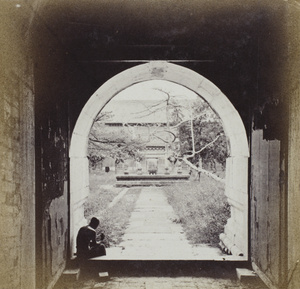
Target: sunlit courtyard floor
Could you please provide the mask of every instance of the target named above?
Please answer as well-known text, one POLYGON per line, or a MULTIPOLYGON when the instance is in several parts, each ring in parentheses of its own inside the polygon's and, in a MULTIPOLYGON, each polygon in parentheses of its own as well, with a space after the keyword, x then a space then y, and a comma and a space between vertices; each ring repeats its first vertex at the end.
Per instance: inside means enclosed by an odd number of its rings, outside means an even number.
POLYGON ((128 226, 123 237, 123 241, 116 247, 107 248, 107 255, 92 260, 102 259, 100 260, 243 260, 242 257, 232 256, 224 254, 219 248, 203 245, 194 246, 189 243, 180 223, 176 223, 176 216, 172 208, 169 204, 162 188, 153 186, 143 188, 130 218, 128 226))

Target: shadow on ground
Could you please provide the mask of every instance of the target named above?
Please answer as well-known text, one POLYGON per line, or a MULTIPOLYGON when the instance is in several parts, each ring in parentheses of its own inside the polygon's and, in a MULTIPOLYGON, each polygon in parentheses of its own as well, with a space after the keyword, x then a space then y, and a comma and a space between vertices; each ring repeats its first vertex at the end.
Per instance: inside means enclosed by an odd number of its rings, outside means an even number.
MULTIPOLYGON (((60 279, 54 289, 67 289, 76 288, 81 289, 104 288, 131 288, 159 289, 168 288, 182 288, 225 289, 237 288, 244 289, 265 289, 267 288, 258 277, 244 282, 240 282, 237 277, 236 268, 247 268, 247 263, 243 262, 215 262, 171 261, 134 261, 96 262, 90 261, 81 268, 79 279, 67 280, 60 279), (109 278, 99 276, 99 272, 108 272, 109 278)), ((75 262, 72 266, 76 266, 75 262)))

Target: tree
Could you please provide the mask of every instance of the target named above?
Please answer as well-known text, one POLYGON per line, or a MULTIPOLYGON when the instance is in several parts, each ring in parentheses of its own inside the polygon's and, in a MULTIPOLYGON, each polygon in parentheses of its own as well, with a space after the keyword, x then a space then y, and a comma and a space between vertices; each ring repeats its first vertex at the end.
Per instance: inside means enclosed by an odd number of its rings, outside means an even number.
POLYGON ((200 157, 205 165, 205 168, 215 172, 217 163, 221 164, 224 168, 227 155, 227 143, 221 122, 217 115, 213 112, 206 102, 199 98, 193 101, 182 98, 160 88, 153 88, 162 93, 162 98, 152 102, 150 105, 144 105, 144 109, 140 110, 135 113, 135 119, 141 119, 141 123, 130 124, 126 123, 116 132, 109 127, 105 126, 105 121, 109 120, 112 116, 112 112, 104 112, 99 114, 90 133, 89 140, 89 153, 90 161, 101 161, 107 157, 112 157, 117 161, 121 161, 127 158, 142 158, 142 152, 150 139, 156 138, 165 143, 167 159, 178 159, 182 160, 194 170, 201 171, 209 174, 206 170, 197 167, 200 157), (143 123, 143 118, 158 112, 166 115, 166 123, 157 123, 151 124, 143 123), (131 132, 134 131, 135 126, 145 126, 149 128, 147 138, 135 138, 131 132))
MULTIPOLYGON (((199 99, 191 104, 191 102, 185 102, 185 105, 175 100, 175 96, 173 96, 168 92, 161 89, 157 89, 165 95, 166 114, 167 118, 167 131, 172 132, 175 137, 173 139, 169 138, 167 140, 169 148, 173 148, 170 154, 177 159, 180 158, 188 165, 195 170, 204 172, 204 169, 198 167, 200 157, 206 168, 212 170, 215 174, 217 162, 221 165, 224 170, 227 156, 227 140, 223 130, 222 124, 219 118, 210 108, 207 103, 199 99), (179 146, 174 145, 176 139, 179 139, 179 146), (176 137, 174 133, 177 129, 176 137)), ((211 176, 211 173, 205 172, 206 173, 211 176)))
POLYGON ((180 150, 183 157, 189 160, 192 164, 197 165, 200 158, 201 158, 206 167, 210 167, 214 172, 216 169, 216 163, 220 163, 224 169, 227 155, 227 147, 226 138, 221 125, 219 121, 215 120, 209 120, 197 119, 193 121, 193 131, 194 139, 191 135, 191 124, 185 124, 180 126, 179 133, 180 140, 181 145, 180 150))
POLYGON ((110 157, 114 159, 116 163, 122 162, 128 158, 142 158, 141 150, 143 150, 144 146, 142 142, 132 138, 132 136, 128 132, 125 127, 122 127, 121 130, 115 131, 112 130, 108 127, 106 127, 105 123, 112 118, 113 114, 112 112, 103 111, 105 112, 100 112, 96 118, 89 135, 88 150, 88 156, 91 168, 95 168, 99 162, 101 162, 105 159, 110 157))
POLYGON ((127 131, 126 127, 123 127, 117 131, 112 131, 110 127, 106 127, 104 122, 100 121, 94 122, 94 124, 89 135, 89 158, 91 167, 95 166, 95 162, 100 162, 109 157, 113 158, 117 163, 122 162, 129 158, 141 159, 143 156, 141 152, 145 146, 145 142, 138 139, 133 139, 131 135, 127 131))

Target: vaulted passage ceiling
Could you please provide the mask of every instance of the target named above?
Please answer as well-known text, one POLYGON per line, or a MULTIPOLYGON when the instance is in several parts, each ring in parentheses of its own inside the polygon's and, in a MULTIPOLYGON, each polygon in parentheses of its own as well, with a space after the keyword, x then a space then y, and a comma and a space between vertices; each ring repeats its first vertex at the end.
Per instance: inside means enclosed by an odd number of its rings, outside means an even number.
MULTIPOLYGON (((40 10, 40 18, 44 20, 52 31, 60 40, 62 44, 74 53, 80 61, 98 61, 108 59, 177 59, 214 60, 227 57, 238 52, 232 51, 237 49, 241 50, 246 48, 249 55, 249 45, 256 46, 258 37, 269 33, 276 28, 272 19, 274 13, 278 14, 282 7, 275 4, 271 8, 263 5, 255 4, 251 1, 226 1, 226 4, 221 4, 217 1, 142 1, 70 1, 49 1, 40 10)), ((280 22, 280 18, 276 19, 280 22)))
POLYGON ((64 79, 56 75, 70 73, 68 78, 72 87, 85 79, 88 83, 89 89, 76 88, 77 99, 71 101, 79 103, 74 118, 78 116, 82 106, 99 86, 118 73, 135 65, 152 60, 167 60, 187 67, 206 77, 224 92, 239 111, 247 128, 250 122, 249 115, 249 104, 259 102, 259 93, 273 97, 271 90, 276 90, 277 85, 280 85, 281 77, 276 70, 284 60, 282 56, 284 48, 277 43, 285 43, 279 40, 285 37, 282 24, 285 20, 285 10, 280 0, 268 4, 252 1, 239 1, 231 0, 226 2, 202 0, 192 1, 151 0, 147 1, 93 1, 64 0, 66 1, 45 1, 37 10, 35 21, 35 31, 32 38, 36 59, 39 59, 37 77, 49 78, 53 74, 53 83, 59 84, 64 79), (66 61, 77 67, 67 67, 66 61), (85 96, 78 97, 83 89, 85 96), (46 36, 50 30, 52 37, 46 36))

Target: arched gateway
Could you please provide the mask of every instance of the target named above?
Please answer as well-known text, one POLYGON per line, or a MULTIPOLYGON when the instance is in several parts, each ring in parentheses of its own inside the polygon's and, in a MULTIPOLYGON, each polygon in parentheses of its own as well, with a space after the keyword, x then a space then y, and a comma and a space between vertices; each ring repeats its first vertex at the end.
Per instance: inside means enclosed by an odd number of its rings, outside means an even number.
POLYGON ((212 83, 204 77, 193 71, 184 67, 163 61, 151 61, 151 62, 133 67, 122 72, 110 79, 99 88, 90 98, 84 107, 77 121, 72 135, 70 151, 70 207, 71 217, 70 231, 71 257, 75 251, 75 240, 76 234, 84 219, 83 204, 85 199, 89 193, 89 171, 87 155, 88 139, 89 132, 98 113, 116 94, 132 85, 145 81, 154 80, 163 80, 172 82, 183 86, 193 91, 203 98, 219 116, 223 123, 224 130, 229 141, 229 155, 226 161, 226 185, 225 193, 231 206, 231 216, 226 225, 224 234, 222 234, 221 238, 225 246, 235 255, 243 256, 247 261, 248 257, 248 164, 249 152, 247 138, 243 123, 238 113, 226 96, 212 83))

